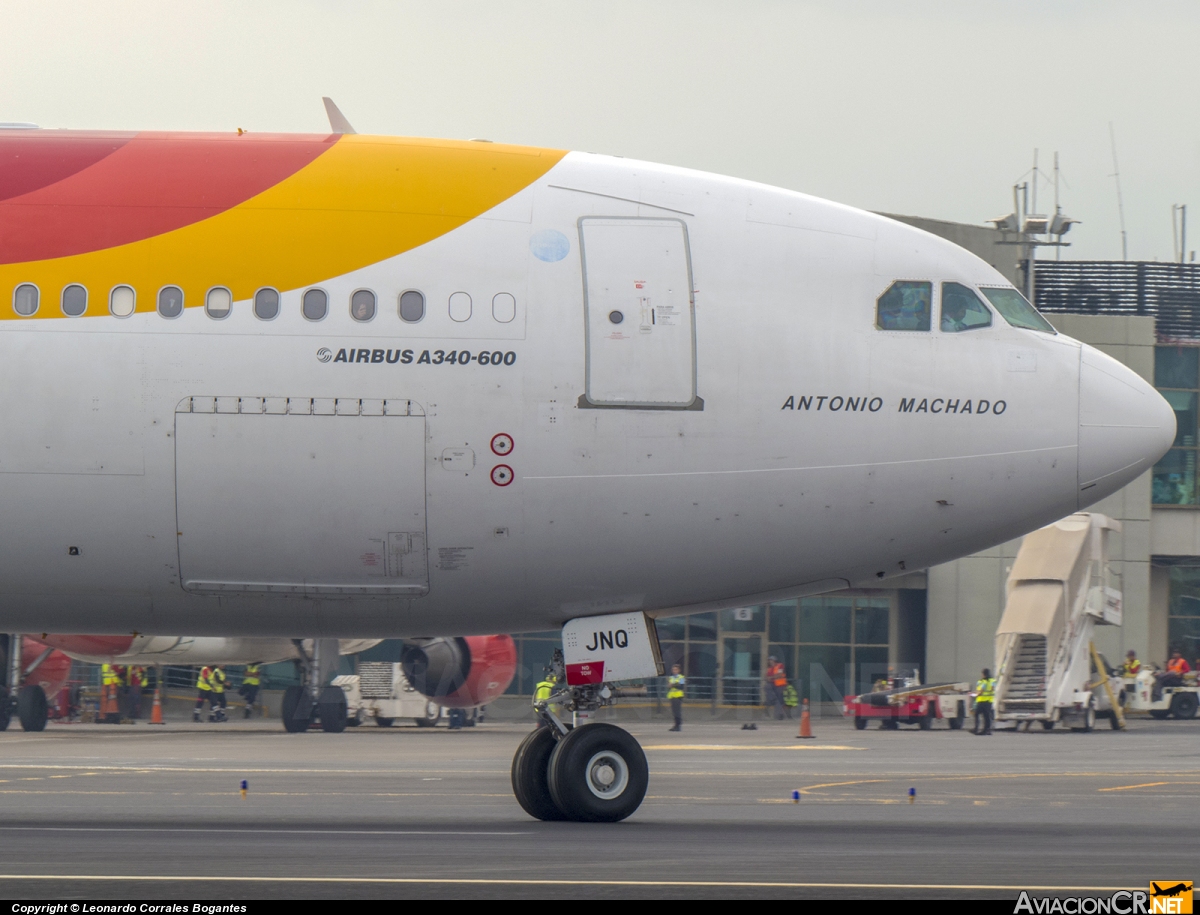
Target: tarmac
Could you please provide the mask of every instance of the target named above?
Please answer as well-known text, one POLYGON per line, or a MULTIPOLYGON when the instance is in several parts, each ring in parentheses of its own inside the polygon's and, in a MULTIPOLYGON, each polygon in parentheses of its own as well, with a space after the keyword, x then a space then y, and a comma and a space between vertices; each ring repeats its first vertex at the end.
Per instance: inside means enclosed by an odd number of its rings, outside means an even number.
POLYGON ((651 769, 650 791, 639 812, 621 824, 541 823, 524 814, 510 792, 510 758, 529 724, 491 721, 467 730, 362 727, 339 734, 285 734, 277 721, 117 726, 51 723, 43 733, 22 733, 16 725, 0 737, 0 894, 7 898, 206 901, 300 898, 959 898, 1016 899, 1021 890, 1053 895, 1145 889, 1150 880, 1188 880, 1198 876, 1196 819, 1200 798, 1200 721, 1131 720, 1127 732, 1034 731, 978 737, 968 731, 856 730, 843 719, 817 718, 815 740, 796 739, 796 722, 714 721, 698 713, 677 735, 658 717, 621 722, 643 743, 651 769))

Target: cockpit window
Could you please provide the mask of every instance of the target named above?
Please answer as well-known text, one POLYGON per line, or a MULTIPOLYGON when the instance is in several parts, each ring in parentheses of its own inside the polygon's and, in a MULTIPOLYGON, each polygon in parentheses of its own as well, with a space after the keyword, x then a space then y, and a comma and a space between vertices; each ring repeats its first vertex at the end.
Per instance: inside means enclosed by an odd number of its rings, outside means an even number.
POLYGON ((911 281, 895 281, 877 301, 877 320, 876 325, 879 329, 897 331, 929 331, 931 327, 931 310, 932 286, 931 282, 911 281))
POLYGON ((990 311, 970 288, 954 282, 944 282, 942 288, 940 330, 948 333, 965 331, 992 326, 992 315, 990 311))
POLYGON ((1011 326, 1053 334, 1057 333, 1050 323, 1031 305, 1023 295, 1014 288, 1008 287, 981 287, 981 291, 1011 326))

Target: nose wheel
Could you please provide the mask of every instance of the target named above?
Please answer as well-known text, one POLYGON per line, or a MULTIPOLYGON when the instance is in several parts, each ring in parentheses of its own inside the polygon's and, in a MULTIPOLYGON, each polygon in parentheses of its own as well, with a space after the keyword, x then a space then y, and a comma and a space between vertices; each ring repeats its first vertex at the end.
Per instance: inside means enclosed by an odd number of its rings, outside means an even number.
POLYGON ((648 785, 648 766, 644 752, 632 735, 622 729, 606 723, 581 725, 562 736, 553 726, 540 728, 529 735, 518 749, 513 761, 512 780, 517 800, 530 815, 543 820, 568 820, 584 822, 615 822, 625 819, 637 810, 645 796, 648 785))

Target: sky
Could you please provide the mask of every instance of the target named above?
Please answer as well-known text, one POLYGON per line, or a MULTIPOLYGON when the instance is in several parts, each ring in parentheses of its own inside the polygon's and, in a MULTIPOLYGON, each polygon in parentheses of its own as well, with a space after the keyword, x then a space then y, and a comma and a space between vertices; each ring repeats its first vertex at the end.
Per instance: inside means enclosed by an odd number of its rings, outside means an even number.
POLYGON ((1200 249, 1200 67, 1193 62, 1200 35, 1200 2, 1087 0, 832 0, 826 3, 797 0, 687 0, 355 2, 36 2, 0 0, 0 121, 30 121, 45 127, 323 132, 328 129, 320 97, 331 95, 359 133, 472 138, 608 153, 712 171, 790 188, 867 209, 978 223, 1012 210, 1012 185, 1028 176, 1039 149, 1039 210, 1053 211, 1053 153, 1060 153, 1062 211, 1078 219, 1065 259, 1120 258, 1121 235, 1109 124, 1115 136, 1130 260, 1173 258, 1172 204, 1194 204, 1188 249, 1200 249))

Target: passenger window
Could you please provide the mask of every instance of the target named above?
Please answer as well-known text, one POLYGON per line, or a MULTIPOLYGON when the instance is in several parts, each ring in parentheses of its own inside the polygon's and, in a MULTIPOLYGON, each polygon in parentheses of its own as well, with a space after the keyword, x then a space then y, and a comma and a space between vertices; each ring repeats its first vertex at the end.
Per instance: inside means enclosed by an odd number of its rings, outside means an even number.
POLYGON ((1053 327, 1028 301, 1023 295, 1014 288, 1008 287, 981 287, 981 291, 1011 326, 1054 334, 1058 333, 1053 327))
POLYGON ((944 332, 958 332, 992 326, 992 316, 990 311, 970 288, 954 282, 945 282, 942 286, 941 313, 940 329, 944 332))
POLYGON ((262 288, 255 293, 254 302, 254 315, 261 320, 272 320, 279 314, 280 298, 278 291, 272 288, 262 288))
POLYGON ((471 296, 464 292, 456 292, 449 297, 449 316, 456 322, 465 322, 471 317, 473 309, 471 296))
POLYGON ((409 290, 402 293, 399 298, 399 313, 402 320, 412 323, 422 320, 425 312, 425 298, 422 292, 414 290, 409 290))
POLYGON ((75 317, 83 315, 86 310, 87 302, 87 289, 79 284, 70 284, 63 288, 61 301, 62 309, 65 315, 75 317))
POLYGON ((184 302, 184 295, 182 289, 176 286, 165 286, 159 291, 157 306, 159 314, 164 317, 171 318, 177 317, 182 313, 184 302))
POLYGON ((353 293, 351 300, 351 315, 354 320, 362 322, 373 320, 376 310, 376 297, 373 291, 362 289, 353 293))
POLYGON ((110 291, 110 314, 119 317, 128 317, 134 313, 136 304, 136 294, 133 288, 127 285, 117 285, 110 291))
POLYGON ((31 284, 20 284, 14 291, 13 307, 17 314, 23 316, 31 316, 36 313, 39 303, 39 291, 37 287, 31 284))
POLYGON ((205 310, 210 318, 219 319, 225 318, 231 313, 232 301, 231 291, 225 287, 212 287, 206 295, 205 310))
POLYGON ((493 298, 492 305, 493 318, 500 323, 508 323, 514 320, 516 312, 516 306, 515 297, 508 293, 499 293, 493 298))
POLYGON ((324 290, 314 288, 306 291, 302 298, 302 311, 303 317, 311 321, 320 321, 326 317, 328 309, 328 296, 324 290))
POLYGON ((931 309, 932 287, 931 282, 909 281, 895 281, 877 301, 877 328, 884 330, 903 331, 929 331, 931 327, 931 309))

